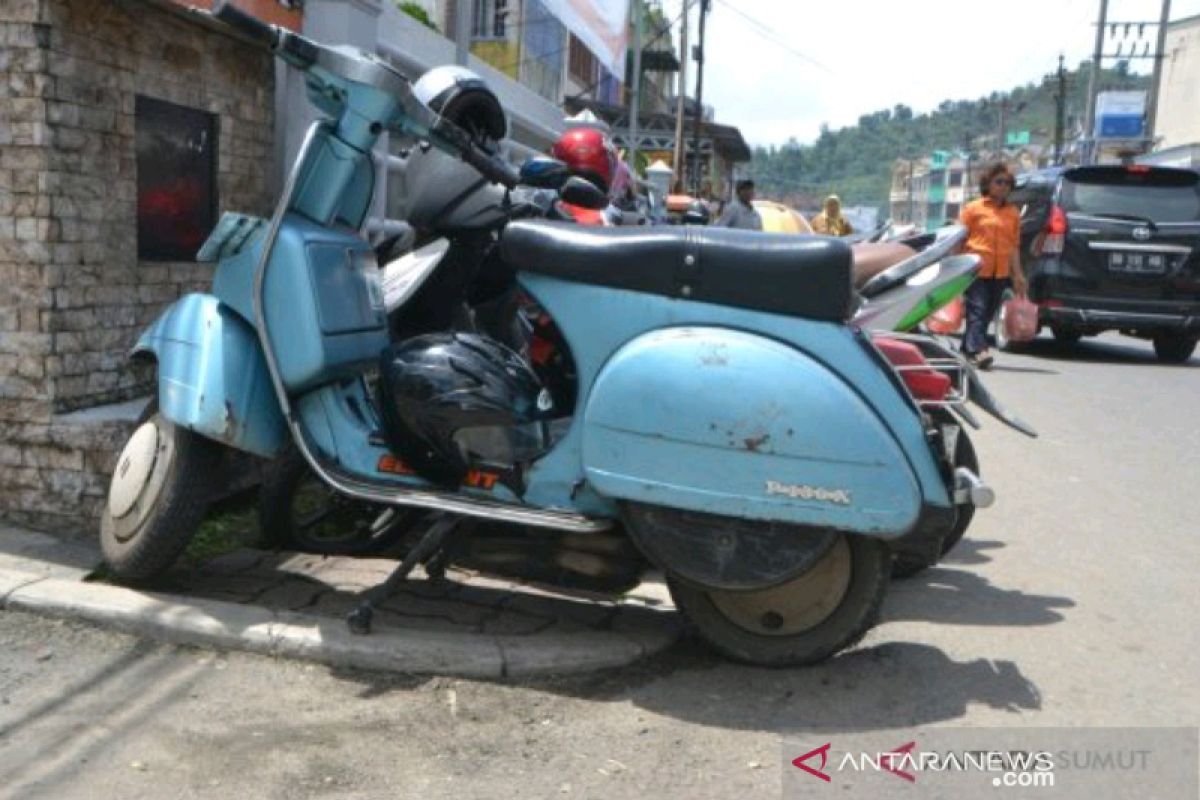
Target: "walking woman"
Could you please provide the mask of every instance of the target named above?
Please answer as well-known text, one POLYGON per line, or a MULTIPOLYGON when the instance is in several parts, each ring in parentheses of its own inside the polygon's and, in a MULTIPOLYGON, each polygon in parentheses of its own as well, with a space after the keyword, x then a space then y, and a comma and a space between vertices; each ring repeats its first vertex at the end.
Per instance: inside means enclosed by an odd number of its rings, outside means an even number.
POLYGON ((995 316, 1006 289, 1011 285, 1019 295, 1025 295, 1026 283, 1020 259, 1020 213, 1007 201, 1013 186, 1013 176, 1005 164, 997 162, 983 172, 980 182, 981 198, 966 205, 961 212, 960 221, 968 230, 968 238, 963 248, 964 252, 981 256, 981 266, 976 280, 968 289, 965 296, 966 326, 962 348, 969 361, 983 370, 993 364, 986 336, 989 323, 995 316))

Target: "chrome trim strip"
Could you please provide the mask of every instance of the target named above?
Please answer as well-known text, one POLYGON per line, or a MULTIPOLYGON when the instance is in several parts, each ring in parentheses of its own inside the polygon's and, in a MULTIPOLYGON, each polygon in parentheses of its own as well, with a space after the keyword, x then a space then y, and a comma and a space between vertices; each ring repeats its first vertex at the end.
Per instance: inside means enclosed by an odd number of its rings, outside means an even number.
POLYGON ((1193 252, 1193 248, 1183 245, 1148 243, 1129 243, 1123 242, 1102 241, 1087 243, 1091 249, 1103 251, 1120 251, 1181 254, 1189 255, 1193 252))
MULTIPOLYGON (((1117 224, 1128 225, 1132 227, 1146 226, 1147 222, 1143 220, 1135 220, 1092 215, 1079 212, 1068 211, 1067 215, 1069 220, 1082 220, 1107 224, 1117 224)), ((1188 222, 1154 222, 1154 226, 1159 228, 1174 227, 1192 227, 1200 229, 1200 220, 1188 222)))
POLYGON ((333 488, 356 499, 377 503, 435 509, 468 516, 573 532, 590 533, 610 529, 611 520, 590 518, 570 511, 540 509, 475 498, 444 491, 375 485, 327 466, 312 451, 294 414, 282 381, 265 320, 264 291, 266 270, 303 164, 321 128, 327 126, 326 122, 316 121, 308 129, 271 220, 266 241, 255 271, 253 305, 254 323, 278 400, 294 441, 304 458, 319 477, 333 488))

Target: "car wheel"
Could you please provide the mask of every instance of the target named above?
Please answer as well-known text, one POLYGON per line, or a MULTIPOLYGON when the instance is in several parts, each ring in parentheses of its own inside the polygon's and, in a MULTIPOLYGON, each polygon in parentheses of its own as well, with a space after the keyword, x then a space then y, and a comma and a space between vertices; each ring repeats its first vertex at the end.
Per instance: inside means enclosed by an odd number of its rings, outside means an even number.
POLYGON ((1191 358, 1197 346, 1198 337, 1174 334, 1156 336, 1153 341, 1154 349, 1159 360, 1168 363, 1185 363, 1191 358))

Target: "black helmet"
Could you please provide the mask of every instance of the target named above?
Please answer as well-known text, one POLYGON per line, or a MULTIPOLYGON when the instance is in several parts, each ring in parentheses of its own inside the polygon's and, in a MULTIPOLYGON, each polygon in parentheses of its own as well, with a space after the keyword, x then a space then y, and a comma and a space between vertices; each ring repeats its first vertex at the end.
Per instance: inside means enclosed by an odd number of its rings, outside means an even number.
POLYGON ((536 455, 528 447, 532 429, 538 447, 545 446, 544 424, 553 406, 550 396, 528 364, 514 351, 486 337, 464 333, 437 333, 415 337, 387 348, 382 355, 378 400, 386 439, 394 452, 426 479, 457 488, 472 467, 485 464, 506 469, 516 468, 515 462, 536 455))
POLYGON ((694 199, 686 208, 683 219, 685 224, 694 225, 708 225, 711 221, 711 217, 708 205, 702 199, 694 199))
POLYGON ((508 132, 507 117, 498 98, 483 78, 465 67, 448 65, 434 68, 425 73, 413 87, 414 95, 435 113, 466 131, 478 143, 498 143, 506 137, 508 132))

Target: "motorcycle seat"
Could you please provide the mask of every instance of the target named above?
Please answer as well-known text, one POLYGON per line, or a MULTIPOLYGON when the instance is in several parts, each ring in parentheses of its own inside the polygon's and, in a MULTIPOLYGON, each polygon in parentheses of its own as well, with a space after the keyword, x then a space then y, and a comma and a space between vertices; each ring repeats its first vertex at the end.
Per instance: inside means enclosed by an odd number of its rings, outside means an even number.
POLYGON ((833 238, 766 234, 761 232, 693 226, 591 228, 565 223, 538 220, 513 222, 504 230, 500 256, 515 269, 570 281, 819 320, 845 321, 850 315, 854 300, 850 246, 833 238))

